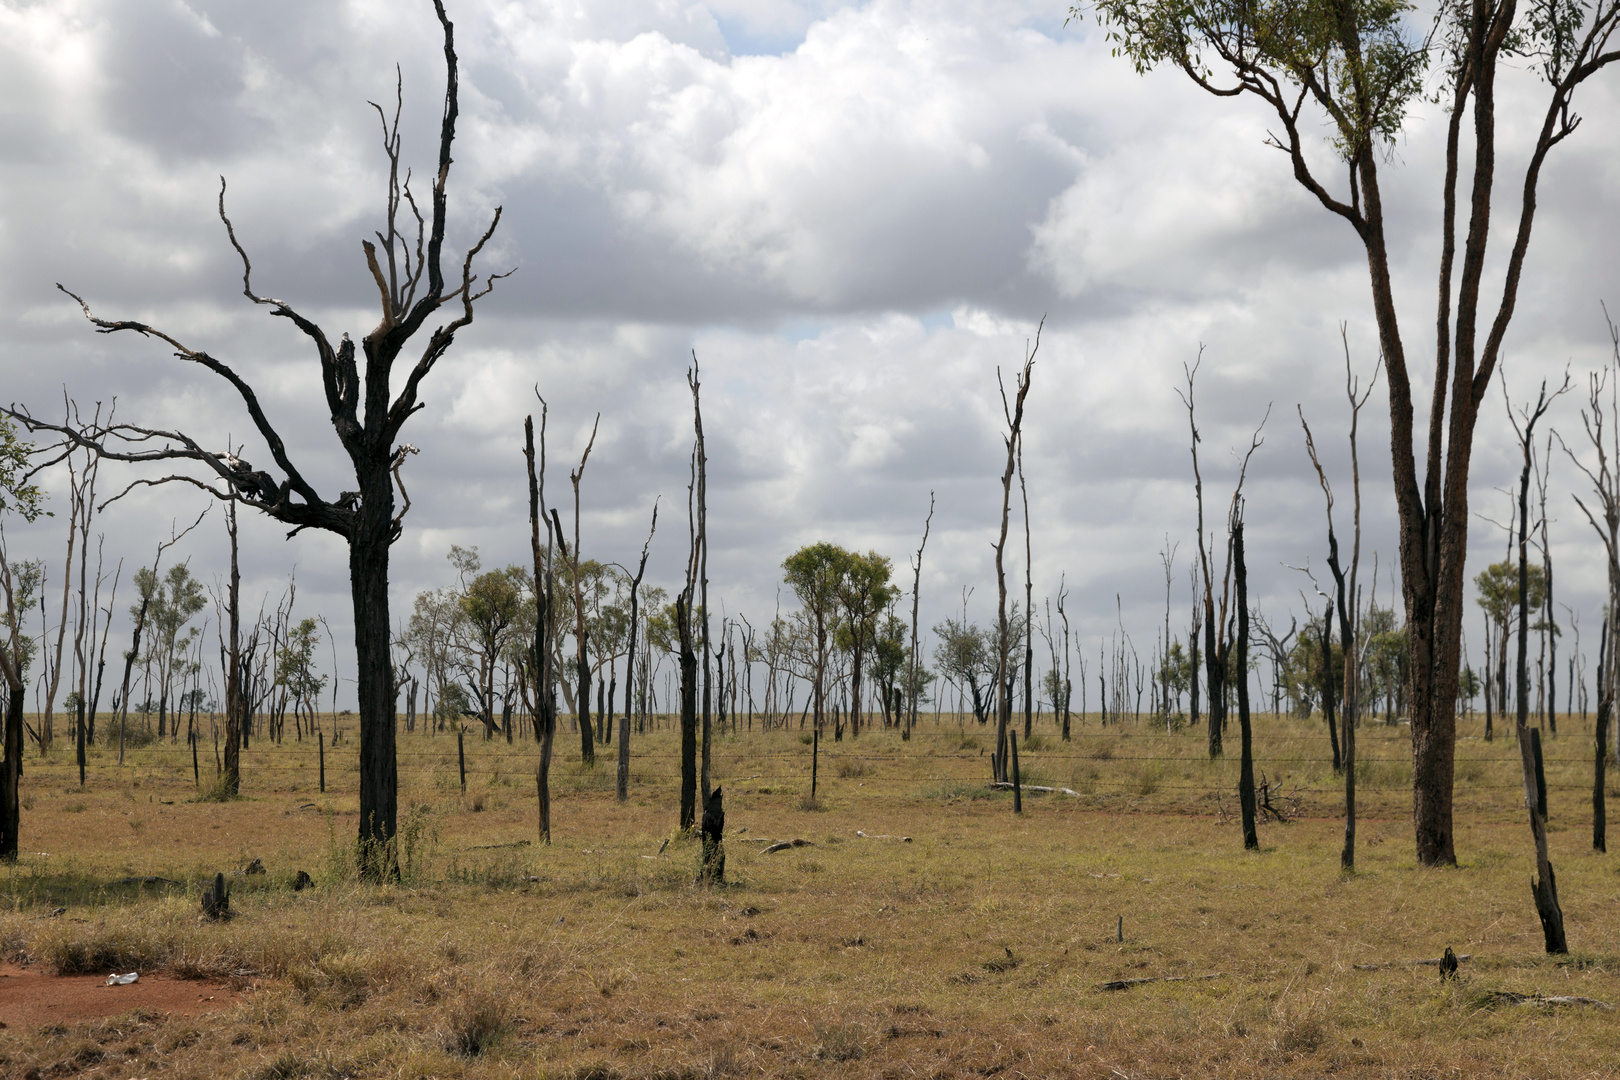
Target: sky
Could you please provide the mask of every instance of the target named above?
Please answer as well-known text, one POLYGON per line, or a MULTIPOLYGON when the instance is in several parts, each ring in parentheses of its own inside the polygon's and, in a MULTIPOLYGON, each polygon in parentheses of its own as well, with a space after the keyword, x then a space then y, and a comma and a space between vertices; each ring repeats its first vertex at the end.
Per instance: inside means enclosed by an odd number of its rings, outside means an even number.
MULTIPOLYGON (((1087 655, 1122 627, 1145 657, 1166 614, 1164 552, 1172 550, 1171 623, 1187 624, 1195 519, 1183 368, 1202 358, 1195 389, 1208 514, 1219 522, 1252 432, 1265 420, 1245 489, 1253 603, 1285 628, 1325 562, 1325 517, 1296 409, 1310 420, 1348 530, 1346 354, 1365 387, 1378 361, 1365 259, 1354 233, 1298 187, 1257 103, 1207 97, 1178 72, 1134 73, 1088 16, 1067 21, 1063 4, 948 0, 846 4, 762 0, 705 3, 448 1, 461 59, 461 117, 450 184, 449 248, 465 250, 502 206, 501 226, 478 263, 503 279, 429 379, 403 438, 421 449, 404 471, 413 504, 392 558, 392 606, 403 617, 417 591, 450 582, 449 546, 476 546, 488 567, 523 561, 528 547, 521 423, 548 402, 553 498, 601 417, 579 498, 585 554, 627 564, 639 555, 654 500, 662 500, 648 580, 675 584, 685 557, 685 484, 692 434, 686 370, 699 361, 709 458, 711 606, 759 622, 792 605, 779 565, 798 546, 821 540, 889 555, 905 588, 932 494, 936 507, 920 578, 923 627, 956 613, 993 621, 1003 422, 997 388, 1038 344, 1024 430, 1036 606, 1063 584, 1087 655)), ((101 317, 142 319, 232 365, 252 384, 306 475, 331 497, 353 482, 323 407, 315 358, 296 329, 240 296, 240 268, 216 215, 220 178, 259 292, 284 298, 336 335, 370 331, 378 311, 359 243, 381 225, 387 164, 374 108, 403 88, 403 159, 425 177, 434 163, 445 70, 430 3, 0 0, 0 398, 58 418, 65 397, 146 426, 183 429, 208 446, 245 441, 248 460, 267 458, 229 386, 149 339, 96 335, 56 283, 83 295, 101 317)), ((1504 370, 1515 399, 1570 369, 1578 385, 1548 420, 1577 447, 1585 376, 1611 356, 1602 303, 1620 304, 1620 94, 1611 75, 1581 91, 1582 126, 1549 160, 1504 370)), ((1444 115, 1420 103, 1382 166, 1397 299, 1416 380, 1431 368, 1444 115)), ((279 594, 295 573, 299 615, 324 614, 336 630, 339 704, 353 701, 346 556, 339 539, 248 516, 241 531, 247 595, 279 594)), ((1555 448, 1548 505, 1559 601, 1578 613, 1586 653, 1601 619, 1602 549, 1571 498, 1585 483, 1555 448)), ((1518 453, 1498 386, 1485 407, 1474 449, 1470 575, 1500 557, 1518 453)), ((1360 415, 1364 580, 1391 604, 1396 541, 1383 378, 1360 415)), ((116 633, 124 629, 130 570, 208 501, 192 488, 138 488, 99 517, 108 569, 126 560, 116 633)), ((1502 249, 1545 90, 1529 70, 1502 75, 1499 175, 1486 310, 1501 290, 1502 249)), ((46 556, 58 585, 66 513, 34 524, 4 523, 13 557, 46 556)), ((219 508, 174 551, 210 582, 228 565, 219 508)), ((1307 127, 1310 159, 1336 181, 1328 131, 1307 127)), ((136 474, 108 465, 102 491, 120 491, 136 474)), ((1022 531, 1008 571, 1022 593, 1022 531)), ((1476 655, 1483 635, 1477 610, 1464 628, 1476 655)))

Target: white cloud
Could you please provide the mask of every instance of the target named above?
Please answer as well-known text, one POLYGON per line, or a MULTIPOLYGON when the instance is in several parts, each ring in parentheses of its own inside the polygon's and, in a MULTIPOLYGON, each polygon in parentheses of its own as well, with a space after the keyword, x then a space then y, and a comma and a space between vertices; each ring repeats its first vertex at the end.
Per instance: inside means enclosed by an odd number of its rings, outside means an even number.
MULTIPOLYGON (((1304 467, 1293 404, 1304 402, 1338 476, 1345 468, 1338 322, 1348 320, 1358 365, 1372 362, 1365 265, 1350 232, 1298 190, 1254 106, 1208 100, 1173 72, 1139 78, 1084 26, 1062 29, 1060 8, 971 3, 451 3, 464 64, 461 135, 451 181, 452 241, 464 245, 498 202, 506 211, 488 266, 515 267, 430 381, 405 437, 424 449, 408 466, 414 507, 394 562, 398 597, 442 580, 448 543, 477 543, 492 563, 522 557, 521 424, 537 384, 551 403, 553 484, 564 484, 598 410, 603 424, 582 496, 588 541, 610 559, 637 551, 653 497, 665 499, 654 574, 677 574, 691 417, 684 376, 694 346, 703 364, 718 587, 733 611, 771 604, 783 554, 820 536, 902 557, 914 547, 931 488, 941 499, 924 580, 926 623, 958 603, 963 584, 988 588, 1001 449, 995 368, 1014 369, 1045 314, 1027 444, 1039 590, 1067 571, 1087 634, 1106 633, 1118 592, 1129 624, 1146 626, 1162 601, 1158 546, 1191 531, 1185 416, 1171 389, 1205 342, 1199 404, 1211 491, 1231 482, 1226 452, 1276 403, 1251 483, 1257 590, 1265 604, 1287 605, 1301 580, 1279 566, 1321 548, 1319 494, 1304 467)), ((358 240, 378 224, 384 165, 369 99, 390 103, 395 60, 403 68, 406 156, 422 172, 432 161, 442 75, 431 8, 372 3, 275 5, 64 0, 0 9, 0 320, 5 396, 49 410, 65 385, 79 399, 119 397, 120 416, 242 439, 249 427, 232 395, 145 340, 94 336, 52 282, 82 290, 101 312, 158 322, 243 370, 321 486, 340 491, 346 465, 317 403, 314 362, 296 330, 247 304, 213 207, 220 173, 260 290, 286 296, 335 332, 364 332, 375 319, 358 240)), ((1603 354, 1598 299, 1620 301, 1617 100, 1607 83, 1582 101, 1589 120, 1549 166, 1523 300, 1508 344, 1514 385, 1603 354)), ((1398 284, 1414 367, 1422 371, 1432 322, 1438 124, 1423 114, 1385 172, 1398 284)), ((249 530, 261 584, 298 564, 301 595, 335 617, 347 604, 336 542, 259 525, 249 530)), ((1393 552, 1382 391, 1362 418, 1369 546, 1393 552)), ((179 493, 145 493, 108 513, 109 533, 135 557, 190 503, 179 493)), ((1596 579, 1572 504, 1554 527, 1571 601, 1590 602, 1596 579)), ((1476 449, 1476 507, 1515 467, 1494 402, 1476 449)), ((1522 79, 1505 94, 1503 154, 1533 118, 1522 79)), ((1516 180, 1506 171, 1498 185, 1497 222, 1515 213, 1516 180)), ((196 547, 199 565, 219 565, 218 536, 196 547)), ((54 544, 48 524, 20 543, 54 544)))

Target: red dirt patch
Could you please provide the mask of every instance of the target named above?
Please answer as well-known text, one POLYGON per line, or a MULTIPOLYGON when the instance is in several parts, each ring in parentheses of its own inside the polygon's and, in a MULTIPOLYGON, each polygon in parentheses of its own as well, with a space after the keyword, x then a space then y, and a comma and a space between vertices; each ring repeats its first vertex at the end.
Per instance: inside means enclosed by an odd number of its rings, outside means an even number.
POLYGON ((105 976, 56 976, 14 965, 0 965, 0 1026, 16 1028, 53 1023, 69 1024, 120 1014, 137 1008, 173 1015, 189 1016, 227 1006, 241 999, 241 993, 225 985, 203 981, 180 980, 161 974, 142 974, 138 983, 108 987, 105 976))

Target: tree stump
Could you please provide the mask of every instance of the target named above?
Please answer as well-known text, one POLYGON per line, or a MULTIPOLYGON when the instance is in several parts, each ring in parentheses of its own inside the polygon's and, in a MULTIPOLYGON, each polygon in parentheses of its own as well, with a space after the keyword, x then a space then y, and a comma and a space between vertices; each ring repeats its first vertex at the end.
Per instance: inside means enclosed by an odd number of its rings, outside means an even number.
POLYGON ((203 914, 208 918, 221 921, 229 919, 232 915, 229 904, 229 894, 226 888, 224 873, 218 873, 212 886, 201 896, 201 906, 203 914))
POLYGON ((716 787, 705 800, 702 818, 702 865, 700 881, 724 884, 725 856, 723 844, 724 816, 721 787, 716 787))

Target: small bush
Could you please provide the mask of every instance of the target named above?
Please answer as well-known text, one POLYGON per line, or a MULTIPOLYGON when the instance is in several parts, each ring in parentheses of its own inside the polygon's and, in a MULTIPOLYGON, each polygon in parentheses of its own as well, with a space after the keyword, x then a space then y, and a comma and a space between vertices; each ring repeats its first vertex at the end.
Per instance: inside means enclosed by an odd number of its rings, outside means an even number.
POLYGON ((868 775, 866 763, 860 758, 841 757, 837 760, 836 771, 838 776, 843 779, 858 778, 868 775))

